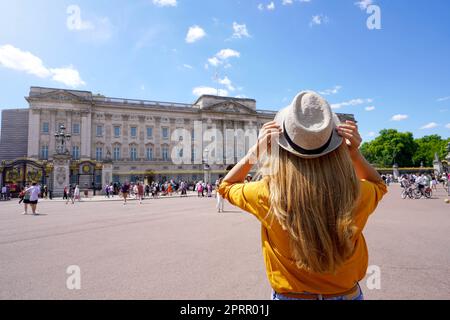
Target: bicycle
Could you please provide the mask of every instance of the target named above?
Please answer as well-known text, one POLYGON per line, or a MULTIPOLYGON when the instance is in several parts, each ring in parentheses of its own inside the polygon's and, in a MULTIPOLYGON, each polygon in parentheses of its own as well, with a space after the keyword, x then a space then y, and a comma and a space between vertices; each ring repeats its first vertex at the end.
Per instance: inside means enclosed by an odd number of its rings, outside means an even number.
POLYGON ((410 186, 406 187, 403 187, 403 189, 401 195, 402 199, 406 199, 408 196, 410 199, 414 199, 413 189, 414 190, 411 186, 410 186))
POLYGON ((421 188, 419 188, 418 186, 414 189, 413 194, 415 199, 419 199, 423 197, 428 198, 428 199, 432 197, 432 190, 429 186, 421 188))

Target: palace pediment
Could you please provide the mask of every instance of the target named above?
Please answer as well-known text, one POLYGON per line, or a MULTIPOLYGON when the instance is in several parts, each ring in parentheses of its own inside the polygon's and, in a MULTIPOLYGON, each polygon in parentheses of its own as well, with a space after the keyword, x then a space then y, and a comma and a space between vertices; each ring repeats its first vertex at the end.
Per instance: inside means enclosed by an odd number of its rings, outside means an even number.
POLYGON ((234 101, 225 101, 203 108, 203 111, 209 111, 227 113, 250 114, 254 114, 257 112, 256 111, 238 102, 234 101))
POLYGON ((90 102, 90 99, 87 99, 87 97, 80 96, 66 90, 55 90, 47 92, 38 94, 33 94, 28 97, 36 100, 40 100, 66 102, 72 102, 85 103, 90 102))

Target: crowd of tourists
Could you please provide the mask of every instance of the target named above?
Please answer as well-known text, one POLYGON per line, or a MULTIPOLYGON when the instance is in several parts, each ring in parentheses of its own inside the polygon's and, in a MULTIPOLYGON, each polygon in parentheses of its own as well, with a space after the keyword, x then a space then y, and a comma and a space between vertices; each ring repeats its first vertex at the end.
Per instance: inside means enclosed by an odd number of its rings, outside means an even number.
POLYGON ((402 175, 399 181, 403 188, 409 187, 410 185, 417 184, 421 188, 428 187, 433 190, 437 190, 438 184, 442 184, 445 188, 450 178, 450 173, 448 174, 444 173, 440 175, 424 173, 419 173, 417 174, 406 174, 402 175))

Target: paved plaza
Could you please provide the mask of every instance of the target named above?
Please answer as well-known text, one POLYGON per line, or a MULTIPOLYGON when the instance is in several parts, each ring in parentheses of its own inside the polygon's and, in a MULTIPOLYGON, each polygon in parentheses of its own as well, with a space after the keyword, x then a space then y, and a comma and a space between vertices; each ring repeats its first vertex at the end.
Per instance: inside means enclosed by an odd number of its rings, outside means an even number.
MULTIPOLYGON (((125 206, 119 201, 86 201, 72 205, 59 201, 44 201, 38 205, 39 216, 22 216, 23 207, 15 201, 0 202, 0 299, 269 299, 271 290, 265 275, 260 243, 260 226, 255 218, 228 204, 225 213, 218 214, 215 209, 215 199, 191 197, 150 200, 141 205, 134 201, 125 206), (81 273, 81 290, 67 290, 67 268, 72 265, 80 266, 81 273)), ((395 184, 368 223, 365 233, 370 255, 369 264, 378 266, 381 273, 381 289, 368 290, 366 280, 361 283, 367 299, 450 299, 450 204, 444 203, 445 193, 441 188, 433 199, 403 200, 399 196, 400 188, 395 184)))

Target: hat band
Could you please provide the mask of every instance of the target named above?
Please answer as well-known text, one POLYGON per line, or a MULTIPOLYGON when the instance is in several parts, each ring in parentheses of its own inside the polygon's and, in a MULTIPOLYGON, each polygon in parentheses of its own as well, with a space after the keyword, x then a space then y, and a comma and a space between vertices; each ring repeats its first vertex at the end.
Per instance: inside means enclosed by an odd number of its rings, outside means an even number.
POLYGON ((299 153, 306 155, 316 155, 320 154, 326 150, 329 146, 331 142, 333 136, 333 132, 330 136, 330 137, 326 143, 321 147, 316 149, 310 150, 305 149, 296 144, 290 137, 287 132, 285 126, 285 121, 283 121, 283 132, 284 136, 289 144, 293 149, 299 153))

